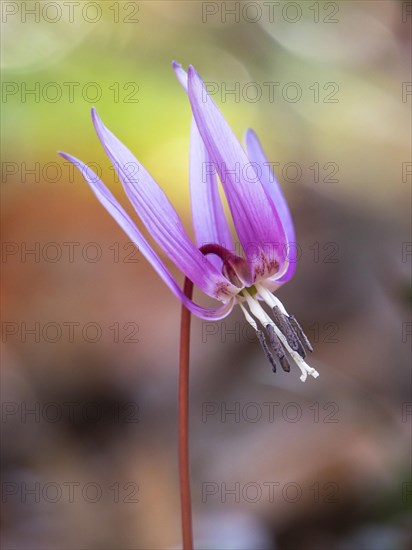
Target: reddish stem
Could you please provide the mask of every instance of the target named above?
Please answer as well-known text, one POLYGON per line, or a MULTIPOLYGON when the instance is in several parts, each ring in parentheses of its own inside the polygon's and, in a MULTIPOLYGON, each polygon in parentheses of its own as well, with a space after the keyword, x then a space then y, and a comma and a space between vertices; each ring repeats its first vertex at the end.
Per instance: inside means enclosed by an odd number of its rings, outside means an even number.
MULTIPOLYGON (((183 550, 193 550, 192 512, 191 503, 190 478, 189 451, 189 368, 190 346, 190 334, 191 312, 182 304, 181 317, 180 348, 178 394, 178 433, 179 467, 182 530, 183 540, 183 550)), ((223 247, 212 243, 212 244, 203 245, 199 250, 206 256, 208 254, 214 254, 220 257, 223 261, 233 255, 232 253, 223 247)), ((192 299, 193 289, 193 282, 186 277, 183 290, 184 294, 190 299, 192 299)))
MULTIPOLYGON (((190 334, 191 312, 182 304, 181 317, 180 349, 179 370, 178 401, 178 424, 179 428, 178 432, 179 464, 182 532, 183 538, 183 550, 193 550, 192 517, 190 483, 189 450, 189 367, 190 345, 190 334)), ((187 297, 191 299, 193 291, 193 283, 186 277, 184 285, 184 292, 187 297)))

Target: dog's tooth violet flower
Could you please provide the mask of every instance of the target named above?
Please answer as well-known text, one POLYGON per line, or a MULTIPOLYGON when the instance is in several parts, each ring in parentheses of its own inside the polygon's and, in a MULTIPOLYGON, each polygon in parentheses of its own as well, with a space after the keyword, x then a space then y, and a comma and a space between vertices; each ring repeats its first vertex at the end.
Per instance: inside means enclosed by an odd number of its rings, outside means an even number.
POLYGON ((186 296, 159 257, 125 211, 98 177, 83 162, 68 154, 60 153, 62 157, 70 161, 79 169, 98 199, 137 246, 166 284, 192 313, 204 319, 219 320, 228 315, 235 305, 239 305, 248 323, 253 327, 274 371, 278 366, 289 372, 291 360, 300 368, 302 382, 309 374, 316 378, 319 373, 305 362, 306 350, 312 351, 312 347, 296 319, 288 314, 280 300, 272 293, 293 276, 296 264, 288 254, 295 241, 294 227, 288 207, 281 190, 273 175, 256 135, 250 129, 246 134, 246 153, 211 97, 207 93, 204 83, 191 65, 187 73, 176 63, 172 63, 177 77, 187 93, 193 113, 190 146, 190 187, 192 214, 197 246, 189 238, 176 211, 160 187, 126 147, 104 126, 94 108, 92 118, 98 137, 117 172, 128 197, 152 237, 186 277, 206 294, 223 303, 217 309, 207 309, 197 304, 186 296), (245 257, 237 256, 219 195, 216 172, 221 182, 245 257))

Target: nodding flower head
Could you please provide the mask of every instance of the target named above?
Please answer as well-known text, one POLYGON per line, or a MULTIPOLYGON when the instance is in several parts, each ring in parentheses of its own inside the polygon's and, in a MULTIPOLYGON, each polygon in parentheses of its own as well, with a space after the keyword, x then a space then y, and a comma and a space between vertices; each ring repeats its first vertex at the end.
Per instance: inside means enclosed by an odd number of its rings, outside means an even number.
POLYGON ((192 313, 204 319, 217 320, 225 318, 237 304, 255 331, 259 341, 274 370, 279 367, 288 372, 293 362, 301 369, 301 380, 305 381, 308 374, 316 378, 319 374, 305 362, 306 352, 313 349, 294 316, 289 316, 281 302, 273 293, 293 276, 296 264, 290 257, 290 251, 295 241, 294 227, 287 203, 270 167, 256 135, 251 129, 246 132, 246 152, 242 147, 213 100, 207 93, 204 83, 191 65, 186 73, 175 61, 173 67, 178 80, 187 94, 193 114, 191 126, 190 153, 190 190, 192 213, 196 244, 188 236, 176 211, 160 187, 129 150, 104 125, 94 108, 91 118, 101 143, 117 172, 128 198, 151 236, 185 276, 204 293, 221 302, 220 306, 213 309, 202 307, 187 297, 155 251, 126 212, 99 178, 82 162, 69 154, 59 153, 78 168, 99 200, 136 245, 170 289, 192 313), (242 251, 241 255, 235 253, 235 248, 218 190, 217 176, 219 176, 242 251))

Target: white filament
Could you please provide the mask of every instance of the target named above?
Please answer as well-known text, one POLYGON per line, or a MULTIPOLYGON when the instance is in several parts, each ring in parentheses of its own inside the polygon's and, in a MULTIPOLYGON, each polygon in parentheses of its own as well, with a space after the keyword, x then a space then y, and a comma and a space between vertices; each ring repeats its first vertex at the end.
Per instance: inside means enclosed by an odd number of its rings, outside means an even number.
POLYGON ((243 304, 239 302, 239 304, 244 314, 246 319, 251 326, 257 331, 258 329, 257 323, 255 321, 251 316, 243 305, 243 304))
POLYGON ((256 284, 255 286, 257 290, 265 302, 272 308, 277 306, 283 314, 288 315, 288 314, 281 301, 275 296, 267 289, 261 284, 256 284))

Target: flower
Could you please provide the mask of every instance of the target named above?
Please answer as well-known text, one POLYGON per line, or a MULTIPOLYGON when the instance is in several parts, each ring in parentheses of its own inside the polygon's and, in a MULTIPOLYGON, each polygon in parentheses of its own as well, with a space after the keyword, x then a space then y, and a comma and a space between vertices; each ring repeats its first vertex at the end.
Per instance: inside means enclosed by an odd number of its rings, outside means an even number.
POLYGON ((286 371, 290 370, 290 358, 300 369, 302 382, 309 374, 316 378, 319 374, 305 362, 306 350, 312 351, 311 345, 294 317, 288 315, 280 300, 272 293, 293 276, 296 264, 289 254, 295 239, 293 223, 288 206, 280 188, 274 177, 255 133, 249 129, 246 135, 246 153, 211 97, 207 93, 204 83, 191 65, 186 72, 174 61, 173 67, 180 83, 188 95, 193 114, 190 141, 190 187, 192 214, 197 246, 188 236, 176 211, 160 187, 126 147, 105 127, 94 108, 91 116, 99 139, 116 170, 129 199, 151 236, 185 276, 207 295, 220 301, 222 305, 215 309, 203 308, 185 295, 162 261, 122 207, 98 177, 83 162, 68 154, 60 153, 62 157, 72 162, 80 171, 99 200, 136 245, 170 289, 192 313, 204 319, 219 320, 228 315, 237 303, 253 328, 275 372, 278 365, 286 371), (219 195, 216 172, 220 179, 244 256, 237 255, 219 195), (267 311, 267 305, 271 311, 271 317, 267 311))

